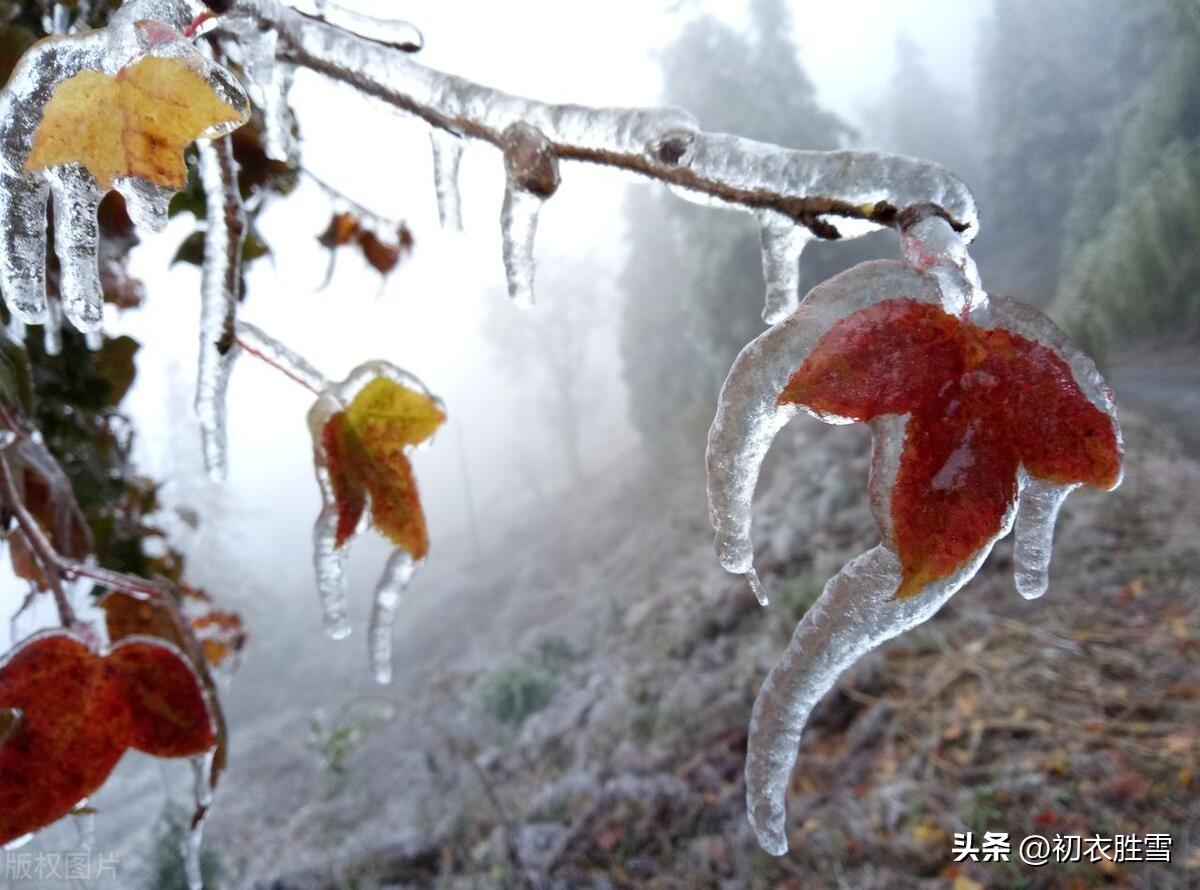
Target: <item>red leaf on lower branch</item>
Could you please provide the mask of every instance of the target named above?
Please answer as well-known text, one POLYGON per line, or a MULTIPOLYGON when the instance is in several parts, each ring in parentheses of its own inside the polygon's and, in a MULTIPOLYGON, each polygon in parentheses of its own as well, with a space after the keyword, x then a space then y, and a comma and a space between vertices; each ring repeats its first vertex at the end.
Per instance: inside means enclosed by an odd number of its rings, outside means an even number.
POLYGON ((20 716, 0 742, 0 846, 55 822, 101 786, 126 750, 132 748, 155 756, 180 757, 204 753, 216 744, 212 714, 197 674, 174 646, 141 637, 119 642, 106 654, 97 654, 81 639, 66 631, 48 631, 31 637, 9 653, 0 666, 0 713, 15 710, 20 716))

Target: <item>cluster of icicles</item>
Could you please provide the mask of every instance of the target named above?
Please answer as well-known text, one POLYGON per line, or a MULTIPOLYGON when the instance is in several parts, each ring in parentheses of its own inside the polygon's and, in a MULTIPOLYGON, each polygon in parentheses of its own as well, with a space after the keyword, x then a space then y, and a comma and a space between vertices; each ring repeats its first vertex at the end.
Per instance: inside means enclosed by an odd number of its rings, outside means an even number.
MULTIPOLYGON (((777 403, 787 377, 838 319, 887 297, 903 294, 935 302, 953 315, 967 312, 1051 345, 1067 358, 1081 388, 1096 406, 1112 414, 1108 393, 1090 361, 1071 348, 1040 314, 987 298, 965 246, 978 231, 975 204, 968 186, 946 169, 925 161, 867 152, 790 150, 728 134, 704 132, 693 116, 679 109, 631 109, 554 105, 516 97, 422 66, 409 56, 423 41, 411 24, 374 19, 322 1, 305 14, 272 0, 236 0, 219 22, 222 49, 244 70, 249 97, 263 114, 267 154, 288 162, 299 156, 286 95, 298 65, 346 82, 430 125, 437 206, 445 229, 462 226, 457 176, 466 138, 486 142, 503 152, 507 181, 499 222, 509 294, 518 305, 533 305, 534 240, 541 206, 558 190, 560 159, 608 164, 664 182, 683 198, 754 213, 761 229, 767 331, 743 351, 724 386, 708 446, 710 506, 721 562, 728 571, 745 574, 765 604, 752 561, 751 504, 760 464, 775 434, 796 412, 777 403), (854 237, 895 221, 898 214, 914 206, 933 209, 905 238, 907 262, 866 263, 818 287, 800 304, 800 254, 815 237, 854 237)), ((96 183, 77 164, 32 175, 22 172, 34 128, 55 85, 85 67, 114 72, 144 52, 135 23, 145 18, 183 30, 199 8, 186 0, 129 0, 106 29, 43 45, 24 60, 0 98, 0 286, 17 322, 46 324, 48 340, 61 315, 84 332, 96 332, 102 319, 96 265, 96 183), (45 207, 48 193, 55 200, 55 243, 62 270, 61 309, 45 295, 45 207)), ((894 601, 899 562, 885 535, 884 543, 854 560, 829 582, 763 687, 754 710, 747 766, 748 801, 753 826, 763 847, 776 855, 786 850, 784 801, 801 731, 813 706, 850 664, 880 642, 927 619, 976 572, 991 543, 952 576, 934 583, 918 597, 894 601)), ((320 430, 370 380, 382 376, 424 391, 413 377, 384 362, 367 363, 334 386, 305 361, 258 330, 235 320, 243 217, 227 139, 200 148, 200 173, 210 207, 202 284, 201 353, 196 402, 210 475, 225 476, 224 396, 233 359, 245 349, 263 356, 319 394, 309 417, 323 508, 314 528, 316 574, 329 632, 338 638, 347 634, 345 551, 335 547, 336 510, 320 430)), ((1016 525, 1017 588, 1030 598, 1044 592, 1054 517, 1069 488, 1022 478, 1019 503, 1000 534, 1016 525)), ((404 552, 389 559, 375 596, 369 640, 373 671, 382 683, 390 678, 391 620, 414 565, 404 552)), ((873 505, 880 516, 898 463, 905 418, 888 417, 874 423, 873 505)), ((139 227, 161 228, 170 193, 128 178, 116 183, 139 227)), ((243 107, 248 99, 229 72, 205 56, 200 70, 232 107, 243 107)), ((183 38, 154 52, 199 53, 183 38)))

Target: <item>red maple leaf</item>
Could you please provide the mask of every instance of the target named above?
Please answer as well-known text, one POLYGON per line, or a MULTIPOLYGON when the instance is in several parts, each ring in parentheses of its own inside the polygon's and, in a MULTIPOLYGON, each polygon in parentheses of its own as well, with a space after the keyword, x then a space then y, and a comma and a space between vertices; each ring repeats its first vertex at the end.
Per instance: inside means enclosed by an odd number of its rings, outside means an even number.
POLYGON ((780 395, 779 402, 800 405, 816 413, 864 422, 886 414, 908 414, 904 444, 890 502, 894 541, 903 571, 896 598, 915 595, 928 583, 950 575, 1000 532, 1017 495, 1018 465, 1035 477, 1058 484, 1083 483, 1108 490, 1120 480, 1120 451, 1113 421, 1082 394, 1066 361, 1048 347, 1001 328, 981 328, 950 315, 934 304, 896 297, 858 311, 840 320, 821 338, 780 395))
POLYGON ((0 668, 0 722, 8 731, 0 731, 0 846, 56 821, 101 786, 126 750, 132 748, 155 756, 177 757, 206 753, 215 743, 212 716, 196 673, 174 647, 148 638, 135 637, 117 643, 106 656, 94 653, 80 638, 63 631, 48 631, 31 638, 12 651, 0 668))

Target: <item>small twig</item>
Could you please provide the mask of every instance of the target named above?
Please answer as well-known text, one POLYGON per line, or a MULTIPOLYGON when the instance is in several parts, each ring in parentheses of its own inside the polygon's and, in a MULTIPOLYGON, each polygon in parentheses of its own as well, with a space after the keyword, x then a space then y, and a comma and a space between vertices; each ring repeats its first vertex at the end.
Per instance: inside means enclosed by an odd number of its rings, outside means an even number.
POLYGON ((234 343, 244 351, 257 358, 294 381, 318 397, 322 393, 309 382, 297 375, 281 364, 275 361, 264 353, 253 346, 240 336, 234 336, 234 343))
POLYGON ((357 218, 366 219, 383 228, 397 228, 401 225, 402 221, 374 211, 350 197, 307 168, 300 167, 300 173, 309 179, 331 198, 335 202, 343 203, 357 218))
POLYGON ((19 493, 7 460, 0 455, 0 485, 5 503, 15 519, 23 537, 39 566, 54 597, 61 623, 70 629, 78 620, 62 586, 59 571, 59 556, 37 521, 29 511, 19 493))

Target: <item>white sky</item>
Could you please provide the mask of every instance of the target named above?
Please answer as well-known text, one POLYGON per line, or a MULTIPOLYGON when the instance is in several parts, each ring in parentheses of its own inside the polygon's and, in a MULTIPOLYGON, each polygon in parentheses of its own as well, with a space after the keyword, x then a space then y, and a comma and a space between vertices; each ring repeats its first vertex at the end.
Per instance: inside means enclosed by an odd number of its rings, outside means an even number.
MULTIPOLYGON (((488 147, 468 147, 462 169, 466 236, 442 235, 436 224, 427 133, 423 126, 302 71, 294 93, 304 138, 304 166, 381 215, 405 218, 417 237, 415 256, 384 283, 357 256, 345 251, 330 289, 316 294, 327 260, 313 239, 329 219, 330 202, 310 183, 263 215, 261 226, 276 255, 253 266, 243 316, 291 346, 335 379, 366 358, 386 358, 420 376, 448 405, 452 425, 416 463, 434 543, 431 559, 462 538, 462 458, 472 467, 482 521, 487 523, 488 503, 515 483, 496 471, 518 459, 522 440, 481 326, 494 302, 505 300, 497 219, 504 184, 499 155, 488 147)), ((311 395, 246 356, 237 365, 230 388, 230 481, 222 488, 201 481, 190 397, 196 359, 199 273, 193 267, 166 264, 193 224, 190 218, 175 220, 165 234, 147 237, 134 262, 150 296, 144 309, 111 319, 110 333, 128 332, 143 342, 137 383, 126 404, 139 430, 138 458, 145 472, 168 483, 166 500, 196 506, 208 521, 190 545, 197 582, 291 599, 312 588, 309 535, 317 503, 305 417, 311 395)), ((398 9, 425 32, 421 61, 507 90, 547 100, 616 105, 654 105, 660 89, 653 51, 671 40, 695 6, 676 0, 611 0, 605 3, 517 0, 460 3, 411 0, 354 4, 363 11, 386 14, 398 9)), ((865 0, 837 3, 804 0, 793 5, 802 62, 825 104, 852 121, 891 74, 894 42, 902 29, 925 48, 936 77, 967 94, 973 77, 973 35, 984 4, 938 0, 865 0)), ((562 189, 543 211, 536 252, 543 270, 581 259, 595 267, 600 292, 611 291, 615 311, 619 295, 612 281, 622 263, 624 176, 565 164, 562 189)), ((371 543, 354 560, 354 587, 371 587, 384 549, 371 543)), ((744 2, 715 2, 707 6, 735 25, 745 20, 744 2)), ((21 586, 9 579, 0 584, 0 610, 14 611, 21 586)), ((631 441, 619 416, 606 425, 614 445, 631 441)), ((570 296, 541 291, 544 302, 570 296)), ((7 648, 7 627, 1 627, 0 650, 7 648)), ((306 598, 296 608, 317 608, 306 598)))

